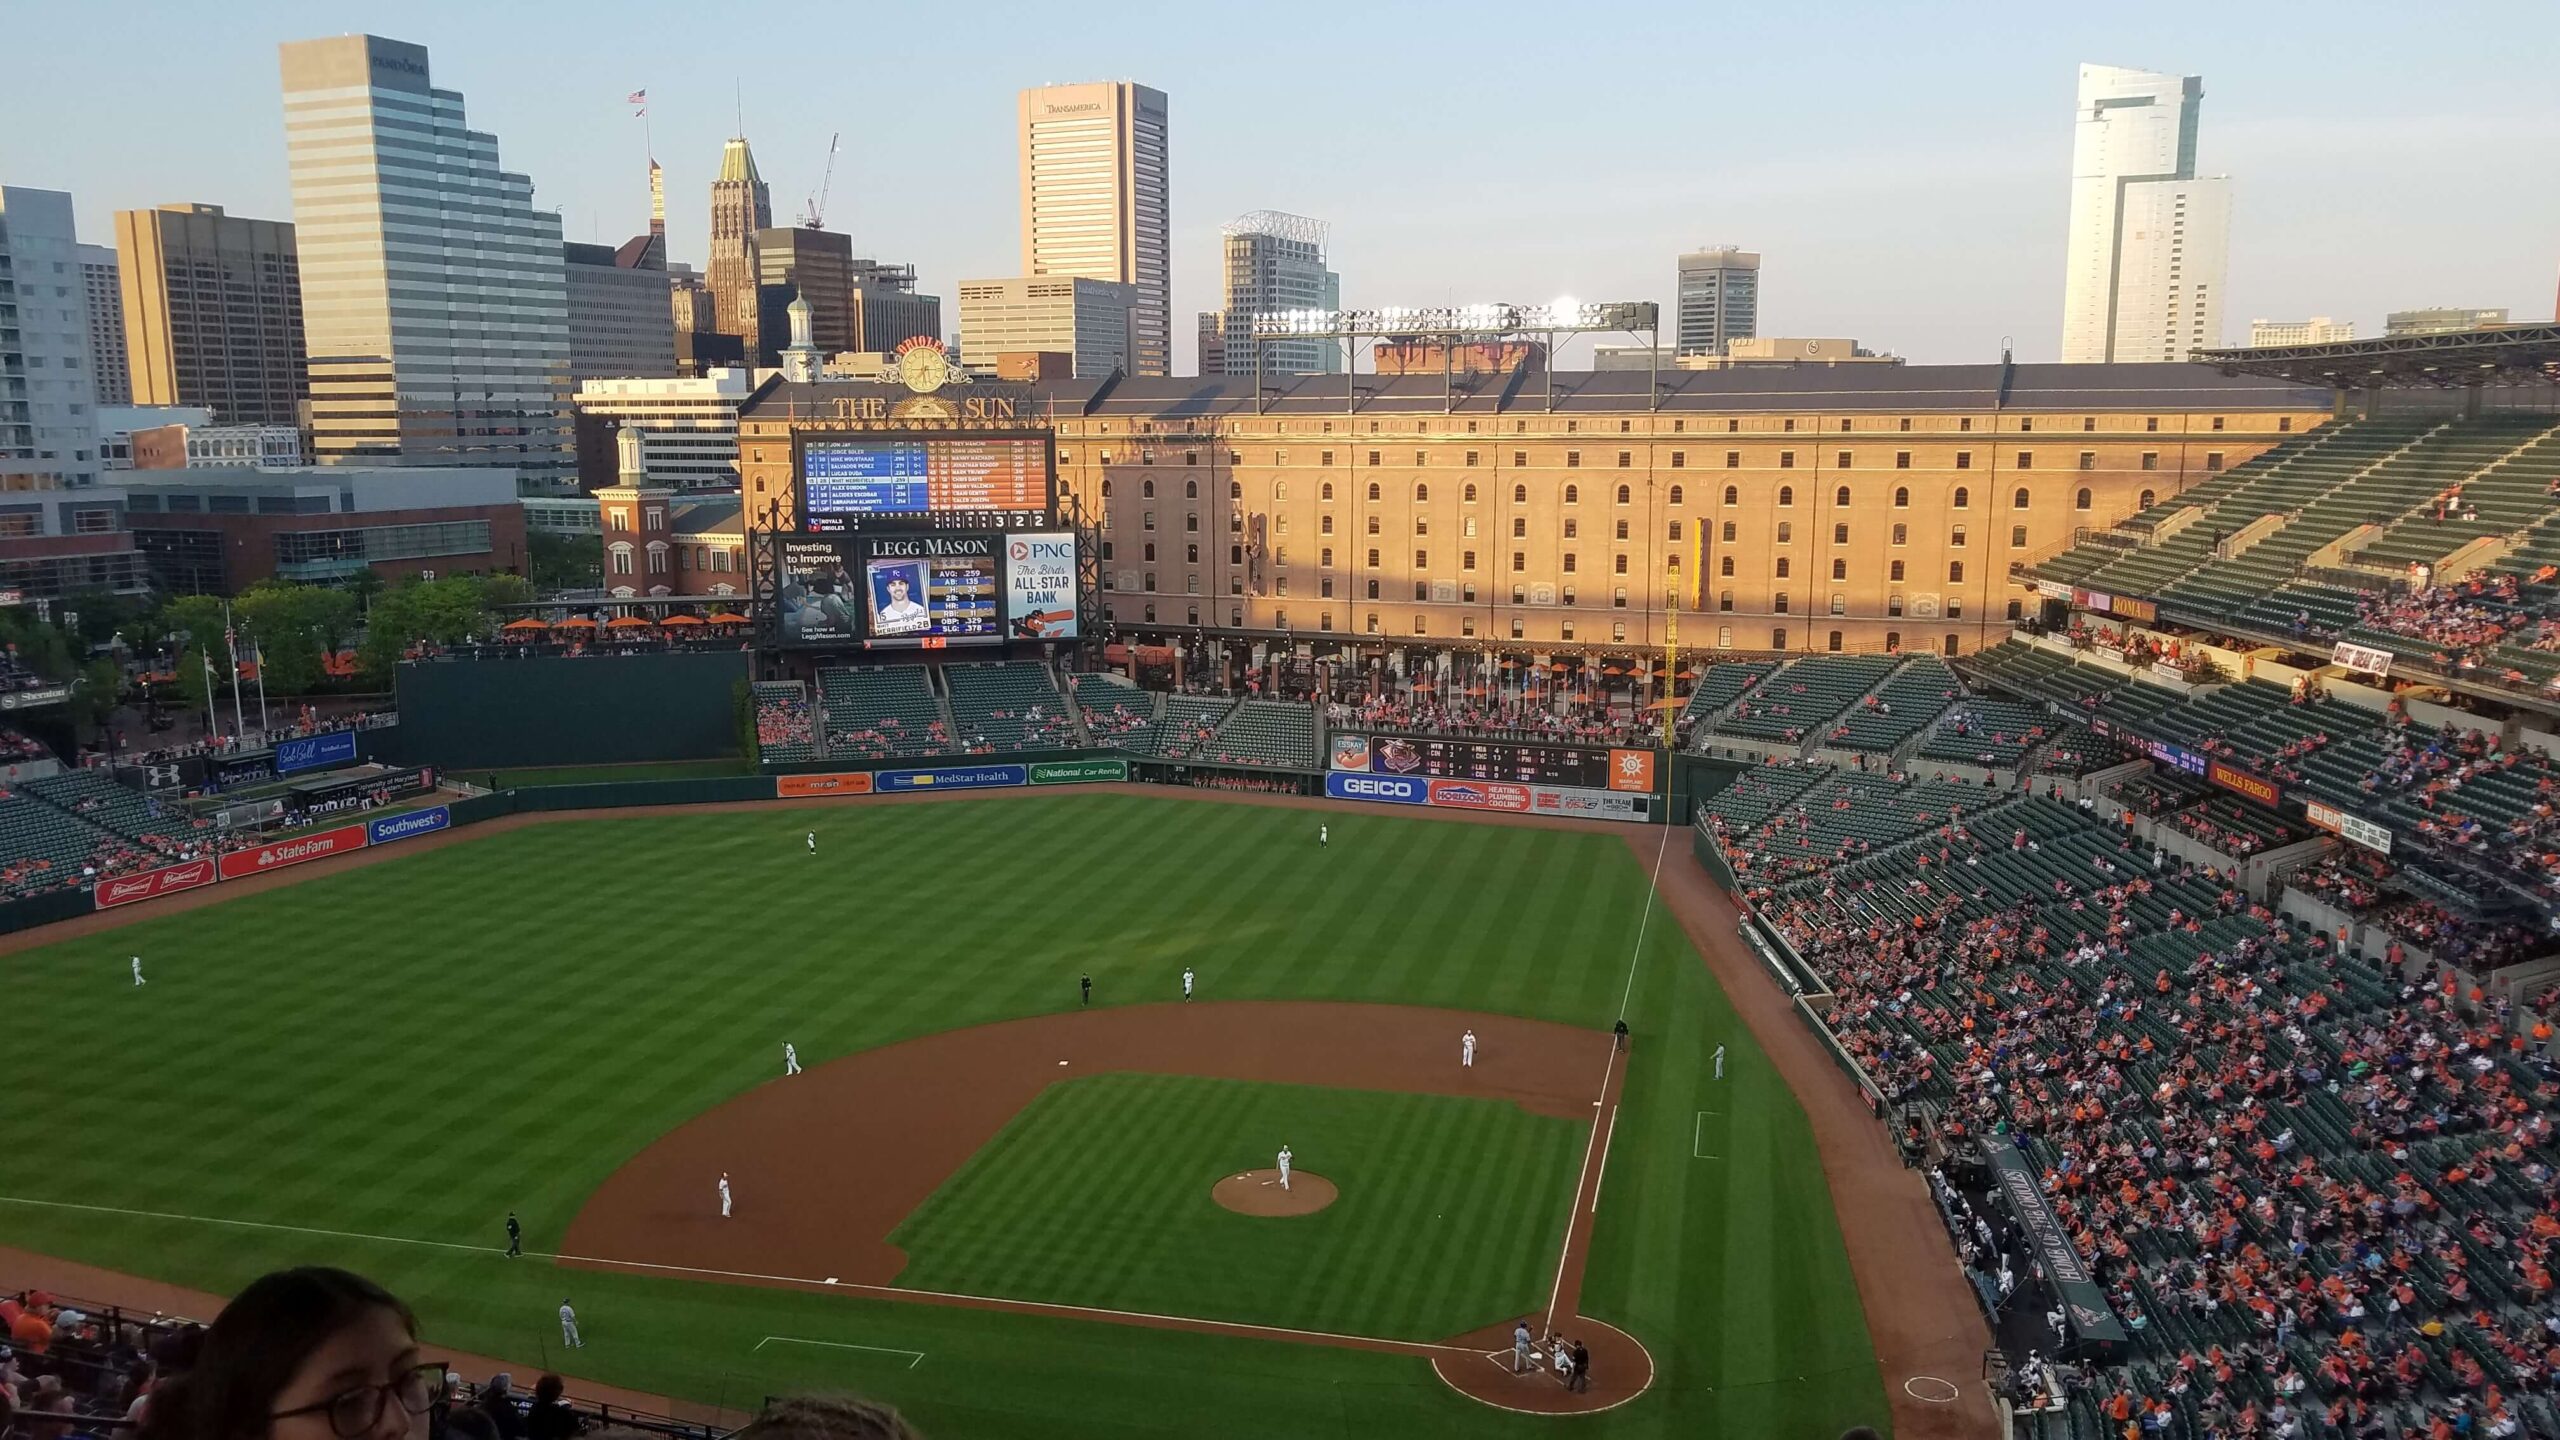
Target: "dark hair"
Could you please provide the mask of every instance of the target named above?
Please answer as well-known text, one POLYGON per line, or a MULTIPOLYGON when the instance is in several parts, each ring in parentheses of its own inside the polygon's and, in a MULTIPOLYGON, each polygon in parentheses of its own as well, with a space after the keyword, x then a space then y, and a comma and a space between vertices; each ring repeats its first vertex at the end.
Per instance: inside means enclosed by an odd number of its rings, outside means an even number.
POLYGON ((538 1381, 534 1391, 534 1398, 538 1404, 558 1401, 564 1392, 565 1386, 561 1377, 556 1374, 544 1374, 538 1381))
POLYGON ((265 1434, 278 1398, 311 1355, 331 1337, 371 1309, 389 1309, 413 1335, 416 1321, 406 1305, 371 1280, 331 1267, 305 1267, 269 1273, 240 1290, 205 1332, 192 1370, 156 1388, 144 1416, 139 1440, 252 1440, 265 1434))
POLYGON ((1880 1434, 1871 1427, 1857 1426, 1845 1431, 1838 1440, 1881 1440, 1880 1434))
POLYGON ((894 1408, 856 1397, 818 1395, 785 1397, 770 1401, 762 1413, 734 1436, 731 1440, 922 1440, 894 1408))

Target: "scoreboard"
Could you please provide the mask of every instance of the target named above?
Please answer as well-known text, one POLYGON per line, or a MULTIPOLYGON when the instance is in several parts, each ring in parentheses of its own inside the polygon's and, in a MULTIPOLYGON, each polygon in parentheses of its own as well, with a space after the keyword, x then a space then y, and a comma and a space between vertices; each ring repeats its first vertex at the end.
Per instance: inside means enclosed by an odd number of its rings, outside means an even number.
POLYGON ((799 445, 800 525, 804 533, 844 533, 885 528, 1026 528, 1047 524, 1054 507, 1047 436, 908 435, 805 437, 799 445))
POLYGON ((1368 763, 1362 767, 1374 773, 1596 789, 1611 789, 1611 752, 1604 749, 1584 749, 1503 742, 1378 735, 1365 738, 1368 763))

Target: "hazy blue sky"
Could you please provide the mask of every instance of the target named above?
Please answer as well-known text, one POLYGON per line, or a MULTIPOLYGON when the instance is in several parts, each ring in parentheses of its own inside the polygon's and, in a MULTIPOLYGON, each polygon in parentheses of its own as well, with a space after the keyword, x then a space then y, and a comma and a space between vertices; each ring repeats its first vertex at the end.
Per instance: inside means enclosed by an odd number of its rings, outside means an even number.
POLYGON ((646 227, 643 136, 622 97, 644 86, 669 186, 674 257, 702 263, 709 182, 742 84, 746 129, 785 223, 816 187, 830 132, 845 134, 827 217, 866 253, 917 263, 930 290, 1019 268, 1014 92, 1025 84, 1127 77, 1170 93, 1176 347, 1189 360, 1193 312, 1217 304, 1217 225, 1253 208, 1288 209, 1328 220, 1346 304, 1652 298, 1669 304, 1679 249, 1729 240, 1764 252, 1763 333, 1849 335, 1927 363, 1994 358, 2003 335, 2030 361, 2057 353, 2074 69, 2083 59, 2205 76, 2200 168, 2236 181, 2226 340, 2241 343, 2251 316, 2341 315, 2376 334, 2388 308, 2495 304, 2549 316, 2560 257, 2560 6, 2541 0, 2451 4, 2151 4, 2143 6, 1621 3, 1118 4, 484 3, 0 4, 11 7, 0 122, 0 181, 74 191, 84 237, 111 243, 113 210, 189 199, 290 219, 275 56, 278 41, 362 29, 430 46, 434 70, 577 240, 618 241, 646 227))

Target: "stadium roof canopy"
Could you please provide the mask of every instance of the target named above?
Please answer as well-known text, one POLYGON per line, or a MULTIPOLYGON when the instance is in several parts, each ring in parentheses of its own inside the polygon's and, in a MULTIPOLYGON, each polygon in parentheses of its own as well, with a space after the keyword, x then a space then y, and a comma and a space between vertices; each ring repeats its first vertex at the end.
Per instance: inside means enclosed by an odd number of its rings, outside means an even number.
POLYGON ((2196 351, 2197 361, 2218 367, 2225 376, 2253 376, 2349 390, 2388 387, 2499 385, 2560 380, 2560 322, 2316 344, 2196 351))

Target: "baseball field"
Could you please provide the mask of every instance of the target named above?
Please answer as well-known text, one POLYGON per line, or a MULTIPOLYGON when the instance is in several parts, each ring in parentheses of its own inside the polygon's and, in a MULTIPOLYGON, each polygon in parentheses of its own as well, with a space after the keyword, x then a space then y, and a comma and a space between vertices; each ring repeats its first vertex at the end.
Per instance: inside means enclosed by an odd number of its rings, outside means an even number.
POLYGON ((392 858, 0 957, 14 1067, 0 1115, 0 1244, 218 1293, 282 1264, 337 1263, 374 1276, 417 1306, 431 1343, 699 1403, 749 1407, 777 1392, 853 1389, 900 1405, 929 1436, 1469 1435, 1579 1429, 1605 1436, 1821 1436, 1887 1419, 1885 1392, 1806 1117, 1648 885, 1657 830, 1640 836, 1334 812, 1297 809, 1115 793, 657 814, 493 828, 392 858), (1571 1328, 1612 1327, 1642 1348, 1651 1382, 1601 1412, 1562 1420, 1465 1397, 1440 1372, 1490 1365, 1466 1338, 1559 1308, 1571 1328), (1217 1183, 1272 1164, 1281 1145, 1340 1196, 1311 1215, 1246 1215, 1211 1201, 1217 1183), (571 1299, 588 1344, 564 1355, 555 1312, 571 1299), (1617 1056, 1607 1031, 1623 1011, 1632 1043, 1617 1056), (527 1254, 503 1254, 511 1209, 527 1254))

